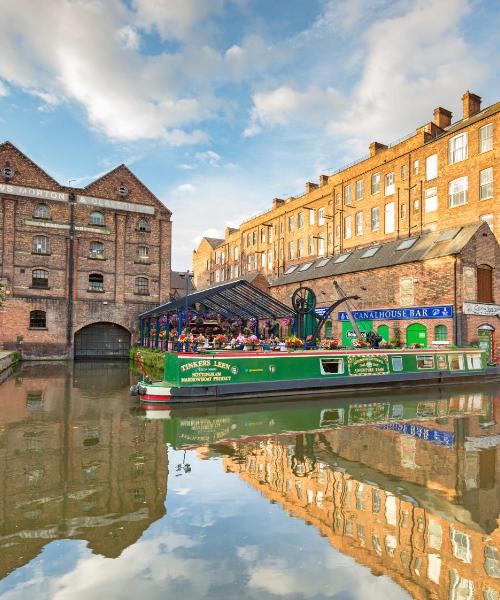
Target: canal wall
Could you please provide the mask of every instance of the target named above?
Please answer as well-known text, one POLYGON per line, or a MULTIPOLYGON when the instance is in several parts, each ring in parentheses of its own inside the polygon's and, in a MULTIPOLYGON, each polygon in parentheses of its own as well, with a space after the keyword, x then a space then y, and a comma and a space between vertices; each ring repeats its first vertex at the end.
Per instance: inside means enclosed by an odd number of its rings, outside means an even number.
POLYGON ((20 362, 21 358, 19 352, 0 351, 0 383, 7 379, 11 375, 13 371, 15 366, 20 362))

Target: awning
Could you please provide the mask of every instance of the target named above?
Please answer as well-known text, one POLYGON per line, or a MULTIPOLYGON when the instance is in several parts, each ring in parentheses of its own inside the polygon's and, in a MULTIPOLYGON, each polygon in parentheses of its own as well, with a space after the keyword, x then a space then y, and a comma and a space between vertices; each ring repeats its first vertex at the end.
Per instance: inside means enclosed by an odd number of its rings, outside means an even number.
POLYGON ((188 309, 196 311, 197 305, 201 305, 227 319, 264 319, 285 317, 293 315, 293 309, 287 306, 248 282, 242 279, 223 284, 190 294, 185 298, 176 299, 141 314, 138 318, 148 318, 171 314, 184 310, 187 302, 188 309))

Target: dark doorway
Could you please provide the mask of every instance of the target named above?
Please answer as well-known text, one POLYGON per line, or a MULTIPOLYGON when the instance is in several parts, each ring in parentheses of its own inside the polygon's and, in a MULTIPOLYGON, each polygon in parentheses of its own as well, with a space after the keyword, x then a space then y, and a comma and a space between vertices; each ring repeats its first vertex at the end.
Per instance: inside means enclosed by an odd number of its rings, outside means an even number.
POLYGON ((124 328, 118 325, 111 323, 97 323, 86 326, 75 333, 74 344, 74 355, 75 359, 86 359, 102 357, 107 359, 118 358, 116 359, 128 358, 130 346, 130 333, 124 328))

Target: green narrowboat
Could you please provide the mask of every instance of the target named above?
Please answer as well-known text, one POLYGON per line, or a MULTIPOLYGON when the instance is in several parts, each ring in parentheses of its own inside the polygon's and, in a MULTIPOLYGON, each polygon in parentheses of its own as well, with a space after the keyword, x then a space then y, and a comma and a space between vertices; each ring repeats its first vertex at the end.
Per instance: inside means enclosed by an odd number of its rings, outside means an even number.
POLYGON ((304 351, 282 352, 267 351, 255 352, 169 353, 165 357, 164 379, 153 383, 142 380, 136 387, 142 403, 148 405, 157 403, 192 402, 265 396, 288 396, 292 393, 315 393, 341 391, 351 388, 370 389, 380 386, 412 386, 420 384, 453 383, 465 380, 478 379, 485 381, 498 378, 500 371, 499 366, 489 366, 487 353, 477 347, 441 350, 417 349, 304 351))

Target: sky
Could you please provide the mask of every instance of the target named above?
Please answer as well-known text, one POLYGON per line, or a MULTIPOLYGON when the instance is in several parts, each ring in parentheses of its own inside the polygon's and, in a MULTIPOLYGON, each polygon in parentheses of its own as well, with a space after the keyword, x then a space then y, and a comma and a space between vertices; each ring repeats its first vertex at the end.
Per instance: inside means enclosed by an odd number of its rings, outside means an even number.
POLYGON ((500 2, 496 0, 42 0, 0 0, 0 139, 11 141, 61 183, 83 186, 123 162, 173 211, 172 268, 185 269, 191 266, 191 253, 203 236, 222 237, 225 229, 270 208, 273 197, 297 196, 305 191, 305 183, 365 155, 372 140, 390 143, 431 120, 436 105, 451 109, 458 120, 461 115, 461 95, 468 89, 482 95, 484 107, 500 100, 500 2))

